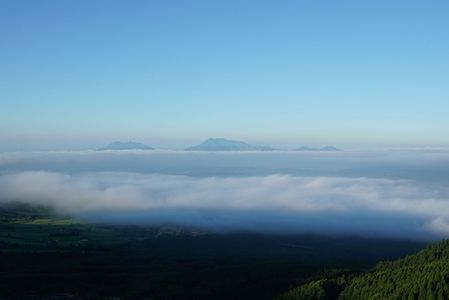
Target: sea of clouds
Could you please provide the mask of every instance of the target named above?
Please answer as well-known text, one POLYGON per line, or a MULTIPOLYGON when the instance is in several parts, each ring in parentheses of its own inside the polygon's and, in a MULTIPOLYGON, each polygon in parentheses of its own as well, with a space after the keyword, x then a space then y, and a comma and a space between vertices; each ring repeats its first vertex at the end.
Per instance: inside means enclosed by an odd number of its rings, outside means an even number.
POLYGON ((449 237, 449 152, 428 150, 396 151, 361 151, 330 153, 297 152, 249 153, 188 153, 180 151, 70 152, 14 153, 0 154, 0 202, 14 201, 50 205, 60 212, 90 219, 110 222, 182 225, 220 231, 244 230, 266 233, 294 234, 299 233, 347 234, 428 240, 449 237))

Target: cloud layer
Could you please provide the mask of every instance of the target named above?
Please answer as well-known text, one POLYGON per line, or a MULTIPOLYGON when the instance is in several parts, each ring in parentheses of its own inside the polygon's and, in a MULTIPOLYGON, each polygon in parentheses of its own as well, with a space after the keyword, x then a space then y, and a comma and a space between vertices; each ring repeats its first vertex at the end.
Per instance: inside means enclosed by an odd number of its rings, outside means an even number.
POLYGON ((308 231, 323 233, 370 234, 422 239, 449 236, 449 190, 443 186, 429 186, 410 180, 402 180, 366 178, 324 177, 307 177, 276 174, 267 176, 233 177, 197 177, 117 172, 99 172, 76 174, 36 171, 26 171, 0 175, 0 201, 17 201, 52 205, 60 212, 101 217, 113 220, 154 223, 161 222, 221 229, 237 229, 297 233, 308 231))

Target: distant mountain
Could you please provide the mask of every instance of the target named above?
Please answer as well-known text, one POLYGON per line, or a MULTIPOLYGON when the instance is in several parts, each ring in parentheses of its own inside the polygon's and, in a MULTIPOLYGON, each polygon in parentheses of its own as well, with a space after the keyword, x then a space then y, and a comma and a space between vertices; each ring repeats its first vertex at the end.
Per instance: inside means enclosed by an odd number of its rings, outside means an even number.
POLYGON ((330 151, 328 152, 335 151, 341 151, 341 149, 339 149, 333 146, 326 146, 318 148, 302 146, 302 147, 297 148, 296 151, 330 151))
POLYGON ((106 146, 101 148, 97 149, 98 151, 111 150, 151 150, 155 149, 144 144, 135 142, 113 142, 106 146))
POLYGON ((271 151, 276 149, 270 147, 248 144, 241 141, 229 140, 222 138, 211 138, 198 145, 187 148, 184 150, 191 151, 271 151))

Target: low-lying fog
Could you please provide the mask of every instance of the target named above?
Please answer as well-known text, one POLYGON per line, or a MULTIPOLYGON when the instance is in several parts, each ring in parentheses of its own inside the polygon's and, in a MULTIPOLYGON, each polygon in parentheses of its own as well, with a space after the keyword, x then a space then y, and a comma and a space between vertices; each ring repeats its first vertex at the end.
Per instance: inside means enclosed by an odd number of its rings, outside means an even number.
POLYGON ((220 231, 245 230, 273 233, 296 233, 351 234, 431 240, 449 236, 449 150, 418 150, 315 152, 274 152, 210 153, 175 151, 128 151, 102 152, 92 151, 70 152, 10 153, 0 154, 0 201, 17 201, 52 205, 60 212, 97 220, 137 223, 185 225, 220 231))

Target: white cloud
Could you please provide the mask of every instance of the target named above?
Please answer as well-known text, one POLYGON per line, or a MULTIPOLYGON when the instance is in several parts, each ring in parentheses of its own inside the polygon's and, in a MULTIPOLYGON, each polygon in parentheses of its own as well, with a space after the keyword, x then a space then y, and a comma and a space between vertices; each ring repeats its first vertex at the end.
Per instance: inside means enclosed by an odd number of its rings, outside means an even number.
MULTIPOLYGON (((79 175, 71 175, 59 173, 38 171, 9 174, 0 176, 0 201, 18 200, 31 203, 48 204, 65 213, 81 213, 85 212, 110 213, 150 212, 160 210, 170 210, 175 213, 186 211, 210 212, 215 216, 223 211, 228 215, 243 213, 253 217, 261 213, 272 213, 278 216, 329 216, 328 223, 350 222, 354 215, 360 219, 353 229, 363 232, 363 228, 354 228, 364 226, 363 215, 372 216, 379 221, 378 226, 370 224, 369 231, 379 227, 381 231, 400 230, 381 223, 384 216, 405 218, 419 224, 403 234, 410 236, 410 231, 423 230, 440 235, 449 236, 449 191, 445 188, 426 187, 413 181, 364 178, 323 177, 303 177, 284 175, 278 175, 247 177, 213 177, 201 178, 182 176, 126 173, 103 173, 99 172, 79 175)), ((240 225, 245 223, 245 217, 241 217, 238 221, 240 225)), ((271 224, 276 227, 277 220, 270 220, 271 224)), ((347 225, 344 230, 352 231, 347 225)), ((198 220, 191 219, 192 225, 198 220)), ((249 218, 253 223, 255 218, 249 218)))

